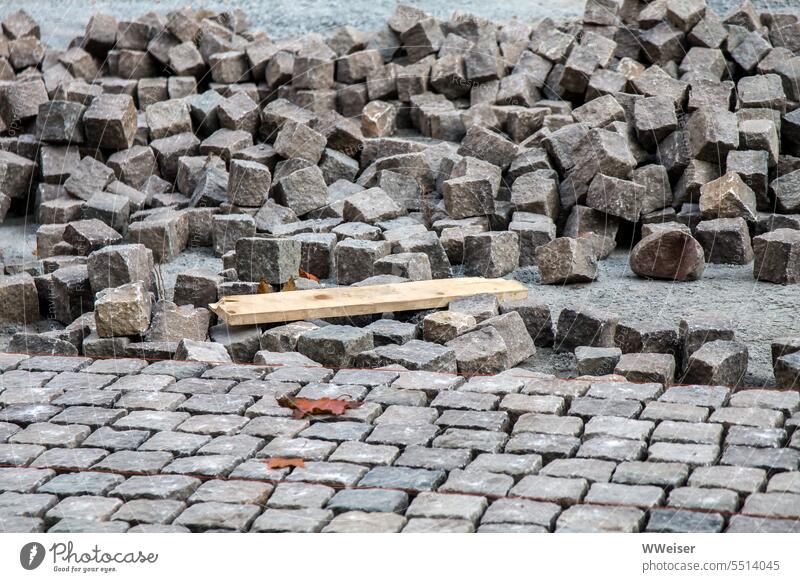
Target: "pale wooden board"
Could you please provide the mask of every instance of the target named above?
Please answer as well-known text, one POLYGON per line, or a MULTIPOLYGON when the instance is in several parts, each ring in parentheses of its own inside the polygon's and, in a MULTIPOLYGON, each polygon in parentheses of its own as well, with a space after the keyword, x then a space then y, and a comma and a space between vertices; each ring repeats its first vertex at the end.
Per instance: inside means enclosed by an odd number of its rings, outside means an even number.
POLYGON ((318 318, 338 317, 446 307, 452 300, 484 293, 495 294, 500 299, 524 299, 528 293, 527 288, 518 282, 504 279, 488 279, 476 277, 444 279, 358 287, 342 287, 250 295, 228 296, 209 306, 222 320, 231 325, 284 322, 318 318))

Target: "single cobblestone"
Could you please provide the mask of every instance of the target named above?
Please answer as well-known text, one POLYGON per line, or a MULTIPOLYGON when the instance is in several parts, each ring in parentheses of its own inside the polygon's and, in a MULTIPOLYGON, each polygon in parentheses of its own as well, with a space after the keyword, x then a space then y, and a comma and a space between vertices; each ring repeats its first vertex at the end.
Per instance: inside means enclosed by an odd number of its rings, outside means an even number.
POLYGON ((667 509, 655 509, 650 511, 649 518, 646 531, 654 533, 717 533, 722 531, 725 524, 725 519, 721 514, 667 509))
POLYGON ((467 520, 453 519, 410 518, 407 522, 405 527, 403 528, 402 533, 471 533, 475 532, 474 524, 467 520))
POLYGON ((525 477, 511 489, 510 495, 556 503, 560 505, 573 505, 581 502, 590 487, 587 480, 581 478, 573 479, 551 477, 540 475, 531 475, 525 477))
POLYGON ((483 497, 448 494, 442 494, 430 492, 422 492, 414 499, 406 512, 407 517, 441 518, 446 519, 462 519, 476 523, 488 506, 487 500, 483 497))
POLYGON ((556 528, 556 532, 573 533, 618 532, 623 533, 630 533, 640 531, 645 519, 645 515, 643 511, 631 508, 606 507, 586 505, 570 507, 559 516, 556 528))
POLYGON ((181 525, 193 531, 200 531, 212 529, 217 529, 237 531, 246 531, 262 510, 256 505, 241 503, 237 504, 209 501, 196 503, 185 510, 173 521, 177 525, 181 525))
POLYGON ((135 499, 124 503, 112 517, 115 520, 119 520, 126 521, 132 524, 171 524, 175 519, 186 507, 182 501, 168 500, 135 499))
POLYGON ((383 512, 388 513, 404 511, 408 505, 408 494, 402 491, 370 489, 360 490, 344 490, 337 492, 327 504, 327 508, 337 513, 350 511, 371 512, 383 512))
POLYGON ((383 512, 368 513, 361 511, 350 511, 336 516, 322 529, 323 533, 397 533, 401 531, 406 523, 406 518, 391 512, 383 512))
POLYGON ((313 508, 304 509, 266 509, 255 521, 252 526, 251 531, 257 532, 274 533, 286 532, 297 533, 309 533, 320 532, 325 525, 334 517, 332 511, 313 508))

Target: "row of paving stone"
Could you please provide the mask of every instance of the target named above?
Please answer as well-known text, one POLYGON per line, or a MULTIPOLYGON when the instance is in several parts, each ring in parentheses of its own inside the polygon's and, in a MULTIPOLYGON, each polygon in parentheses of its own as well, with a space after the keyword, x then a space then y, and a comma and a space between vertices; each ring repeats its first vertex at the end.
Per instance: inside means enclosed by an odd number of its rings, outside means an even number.
POLYGON ((35 532, 126 531, 397 532, 696 531, 701 532, 800 531, 800 394, 796 391, 731 389, 720 386, 675 386, 607 380, 560 380, 517 368, 495 376, 472 377, 398 369, 352 370, 180 362, 0 354, 0 530, 35 532), (339 416, 295 417, 277 402, 282 395, 310 398, 343 398, 363 403, 339 416), (303 459, 303 466, 269 468, 267 459, 303 459))

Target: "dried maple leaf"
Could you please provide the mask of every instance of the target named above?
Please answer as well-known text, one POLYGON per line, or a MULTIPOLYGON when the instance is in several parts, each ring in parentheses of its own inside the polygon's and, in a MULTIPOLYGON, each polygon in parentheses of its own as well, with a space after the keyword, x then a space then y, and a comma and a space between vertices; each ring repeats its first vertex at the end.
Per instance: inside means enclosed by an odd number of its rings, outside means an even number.
POLYGON ((266 294, 274 292, 270 284, 263 280, 261 280, 258 285, 257 292, 259 294, 266 294))
POLYGON ((299 269, 299 276, 302 278, 308 279, 315 282, 319 283, 320 279, 314 275, 302 269, 299 269))
POLYGON ((318 399, 294 398, 287 396, 279 397, 277 401, 282 407, 293 409, 293 417, 298 418, 302 418, 307 415, 321 415, 330 414, 338 416, 344 414, 347 409, 357 408, 361 406, 361 402, 348 400, 325 398, 318 399))
POLYGON ((297 290, 297 289, 294 278, 292 277, 282 286, 281 291, 282 292, 294 291, 297 290))
POLYGON ((266 461, 267 467, 270 469, 277 469, 293 467, 304 468, 305 466, 304 460, 301 458, 283 458, 277 457, 275 458, 271 458, 266 461))

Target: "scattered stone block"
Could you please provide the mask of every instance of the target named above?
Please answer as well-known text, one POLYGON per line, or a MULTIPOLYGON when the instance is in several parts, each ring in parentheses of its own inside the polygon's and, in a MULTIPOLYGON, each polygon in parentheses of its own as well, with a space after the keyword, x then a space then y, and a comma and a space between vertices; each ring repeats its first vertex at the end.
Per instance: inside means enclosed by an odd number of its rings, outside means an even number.
POLYGON ((299 336, 297 343, 297 350, 304 355, 324 365, 328 365, 340 368, 352 366, 357 354, 373 349, 373 343, 372 334, 368 331, 350 326, 329 325, 313 330, 307 331, 299 336))
POLYGON ((634 222, 638 221, 642 211, 642 200, 645 194, 645 187, 632 181, 606 176, 602 174, 597 174, 590 184, 586 198, 586 204, 590 207, 610 215, 634 222))
POLYGON ((471 156, 491 163, 504 169, 508 168, 511 162, 518 152, 517 145, 502 136, 483 126, 474 125, 467 130, 458 152, 461 155, 471 156))
POLYGON ((168 213, 132 223, 128 230, 128 239, 133 242, 141 244, 150 250, 156 263, 163 263, 173 261, 187 245, 189 232, 187 215, 179 213, 168 213))
POLYGON ((508 361, 508 347, 499 332, 491 326, 484 329, 468 332, 444 344, 454 350, 459 373, 468 375, 477 374, 497 374, 509 368, 508 361))
POLYGON ((123 232, 127 229, 130 213, 130 203, 127 197, 103 192, 96 192, 88 199, 82 209, 82 217, 85 219, 96 219, 102 221, 113 229, 119 232, 123 232))
POLYGON ((69 194, 83 200, 88 200, 95 192, 102 191, 114 180, 114 174, 113 170, 104 164, 91 157, 88 156, 83 158, 70 174, 69 178, 64 182, 64 187, 69 194))
POLYGON ((706 261, 711 263, 734 264, 748 264, 753 258, 753 252, 750 240, 750 236, 747 224, 743 218, 719 218, 719 219, 700 221, 695 230, 695 237, 704 249, 706 261))
POLYGON ((302 123, 288 122, 283 124, 282 128, 278 131, 274 144, 275 151, 286 159, 299 158, 305 159, 314 164, 318 163, 326 146, 327 140, 322 134, 302 123))
POLYGON ((755 193, 744 182, 738 174, 730 172, 707 184, 701 188, 700 205, 700 210, 704 218, 708 219, 723 218, 742 218, 748 221, 754 221, 756 217, 756 200, 755 193))
POLYGON ((79 103, 64 101, 51 101, 45 104, 40 105, 36 120, 36 133, 39 139, 51 142, 81 143, 84 139, 82 127, 82 118, 85 107, 79 103))
POLYGON ((686 371, 683 378, 684 383, 689 383, 730 386, 738 386, 746 375, 748 360, 748 350, 745 344, 732 341, 716 340, 705 343, 690 355, 686 363, 686 371))
POLYGON ((587 375, 600 376, 614 373, 614 370, 622 355, 622 351, 618 348, 607 348, 580 346, 575 349, 575 355, 577 362, 577 370, 580 375, 587 375))
POLYGON ((422 334, 425 341, 443 344, 451 340, 475 327, 477 321, 471 315, 454 311, 442 311, 428 315, 423 319, 422 326, 422 334))
POLYGON ((535 252, 535 259, 538 266, 541 279, 544 284, 561 284, 591 282, 597 277, 597 263, 593 246, 590 240, 583 238, 575 238, 563 237, 538 247, 535 252))
POLYGON ((231 358, 224 345, 218 343, 192 340, 190 339, 182 339, 178 344, 175 354, 175 358, 182 361, 222 363, 231 362, 231 358))
POLYGON ((649 151, 653 151, 659 143, 677 129, 678 123, 674 102, 670 98, 662 96, 655 96, 636 100, 634 106, 634 119, 636 132, 640 142, 649 151))
POLYGON ((614 347, 614 334, 619 317, 615 314, 601 310, 564 308, 559 315, 557 324, 554 344, 557 351, 572 351, 578 346, 599 347, 614 347))
POLYGON ((535 171, 521 176, 514 180, 511 190, 511 201, 517 211, 534 213, 544 215, 554 220, 558 217, 559 209, 558 195, 555 181, 546 177, 545 172, 535 171))
POLYGON ((179 306, 170 301, 160 300, 153 305, 151 322, 144 338, 149 342, 172 342, 176 343, 185 338, 202 342, 207 338, 210 319, 210 312, 204 307, 194 307, 190 305, 179 306))
POLYGON ((234 250, 239 239, 253 237, 256 233, 257 224, 254 218, 247 214, 217 214, 212 217, 212 238, 215 254, 219 256, 223 255, 230 251, 234 250))
POLYGON ((415 234, 406 238, 402 238, 392 245, 392 252, 398 253, 403 252, 415 253, 419 252, 427 255, 431 266, 432 275, 434 279, 448 278, 452 276, 452 272, 451 265, 441 241, 435 232, 428 232, 424 234, 415 234))
POLYGON ((613 373, 623 376, 631 382, 655 382, 666 385, 671 384, 675 377, 675 370, 676 366, 675 357, 671 354, 647 353, 637 354, 630 353, 622 355, 613 373))
POLYGON ((272 177, 268 167, 254 161, 240 160, 232 160, 230 164, 230 174, 228 179, 227 196, 231 203, 238 206, 261 207, 267 200, 271 184, 272 177))
POLYGON ((280 204, 289 208, 299 216, 326 206, 328 202, 327 188, 322 171, 316 165, 299 169, 279 179, 275 177, 274 193, 276 201, 280 204))
POLYGON ((245 237, 236 240, 236 266, 238 275, 242 280, 253 281, 266 281, 272 284, 282 284, 286 282, 292 277, 297 275, 300 264, 301 254, 301 246, 299 241, 287 238, 278 239, 250 238, 245 237))
POLYGON ((27 273, 18 273, 20 274, 5 276, 0 282, 0 321, 3 325, 12 324, 30 324, 39 320, 39 302, 35 283, 33 277, 27 273))
POLYGON ((364 137, 384 137, 391 136, 394 132, 396 128, 397 118, 397 110, 395 106, 388 102, 377 100, 372 100, 363 107, 361 122, 361 127, 364 137))
POLYGON ((114 244, 122 240, 122 236, 115 230, 99 220, 95 219, 87 219, 74 222, 67 225, 64 231, 64 241, 69 244, 74 248, 76 254, 83 255, 87 255, 108 245, 114 244))
POLYGON ((773 368, 776 384, 780 388, 797 388, 800 384, 800 356, 794 352, 777 357, 773 363, 773 368))
POLYGON ((405 210, 396 204, 394 200, 380 188, 370 188, 354 194, 344 199, 343 212, 343 219, 349 222, 360 222, 371 224, 396 218, 405 214, 405 210))
POLYGON ((104 289, 98 292, 95 303, 94 311, 97 333, 102 338, 139 335, 144 333, 150 325, 151 301, 147 288, 140 280, 117 287, 104 289))
POLYGON ((84 134, 87 142, 98 147, 119 150, 129 148, 133 145, 137 127, 136 114, 133 99, 127 95, 104 94, 92 100, 83 115, 84 134))
POLYGON ((351 239, 346 239, 337 244, 334 251, 336 271, 336 279, 338 283, 346 285, 356 283, 376 274, 375 263, 380 259, 390 254, 391 247, 387 241, 378 241, 351 239))
POLYGON ((800 282, 800 260, 797 249, 800 244, 800 231, 780 228, 753 238, 754 265, 753 270, 755 279, 781 284, 792 284, 800 282))
MULTIPOLYGON (((223 345, 227 350, 233 361, 249 363, 253 361, 255 355, 261 348, 261 330, 256 326, 242 326, 232 327, 222 323, 210 328, 209 332, 210 340, 223 345)), ((239 407, 240 403, 235 403, 231 410, 217 410, 217 412, 225 412, 240 413, 244 411, 244 406, 239 407)), ((184 404, 183 409, 188 409, 184 404)), ((250 402, 249 398, 246 402, 250 402)))
POLYGON ((756 196, 756 203, 759 210, 769 209, 770 205, 768 194, 769 155, 767 151, 751 150, 733 151, 728 153, 726 167, 728 172, 735 172, 740 176, 747 186, 751 188, 756 196))
POLYGON ((334 250, 337 240, 336 235, 332 233, 301 233, 291 237, 299 241, 301 245, 301 252, 300 268, 308 273, 322 279, 326 279, 330 277, 333 269, 334 261, 334 250))
POLYGON ((222 277, 215 275, 211 275, 201 269, 193 269, 191 270, 182 272, 177 275, 173 293, 173 302, 178 305, 191 305, 197 307, 205 307, 211 303, 216 302, 218 298, 217 291, 218 285, 222 283, 222 277))
POLYGON ((734 113, 721 110, 707 110, 701 108, 694 112, 687 123, 686 128, 691 157, 711 162, 715 162, 727 155, 728 151, 738 149, 739 143, 738 123, 734 113))
POLYGON ((513 271, 519 264, 519 238, 515 232, 486 232, 466 236, 464 240, 464 258, 465 274, 469 276, 480 276, 490 278, 500 277, 513 271))
POLYGON ((800 208, 800 170, 796 170, 778 177, 770 183, 769 190, 777 204, 777 209, 781 212, 789 214, 796 213, 800 208))
POLYGON ((27 123, 37 116, 41 105, 48 103, 48 94, 44 82, 38 79, 18 79, 3 89, 4 100, 0 105, 0 113, 9 125, 19 125, 27 123))
POLYGON ((665 279, 679 281, 689 281, 699 279, 705 269, 705 261, 703 248, 697 240, 685 232, 679 229, 663 229, 641 239, 634 247, 631 252, 629 261, 632 271, 641 277, 659 279, 665 279))
POLYGON ((83 314, 93 310, 93 294, 91 290, 87 265, 77 265, 75 266, 63 267, 53 272, 51 289, 53 300, 55 319, 65 325, 70 324, 83 314))
POLYGON ((430 266, 430 262, 427 255, 423 253, 401 253, 389 255, 377 260, 375 264, 375 272, 379 275, 391 275, 401 277, 413 281, 430 280, 432 278, 430 266))
POLYGON ((533 341, 526 330, 525 323, 519 313, 513 311, 486 319, 476 325, 476 331, 488 327, 494 328, 501 336, 506 345, 508 352, 508 361, 509 367, 513 367, 535 355, 536 351, 533 341))
POLYGON ((192 122, 188 106, 185 101, 177 99, 173 99, 158 102, 148 106, 146 110, 146 120, 151 139, 159 139, 183 133, 192 131, 192 122))
POLYGON ((14 153, 6 151, 0 151, 0 188, 5 195, 12 199, 21 198, 26 196, 32 184, 32 180, 36 164, 32 161, 14 153))

